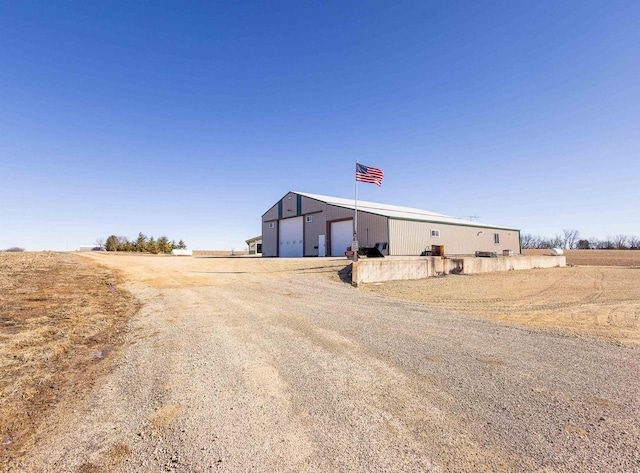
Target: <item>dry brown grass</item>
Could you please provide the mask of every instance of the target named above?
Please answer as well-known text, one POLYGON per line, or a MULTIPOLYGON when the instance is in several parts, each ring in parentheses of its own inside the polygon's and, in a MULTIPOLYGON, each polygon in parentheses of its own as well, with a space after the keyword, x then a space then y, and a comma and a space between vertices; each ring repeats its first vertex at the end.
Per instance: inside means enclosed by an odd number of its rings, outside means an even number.
POLYGON ((89 385, 95 376, 108 368, 109 363, 104 361, 120 342, 127 318, 137 309, 132 295, 118 287, 119 277, 110 270, 72 254, 46 252, 42 253, 0 253, 0 451, 6 459, 18 454, 27 446, 41 418, 60 401, 76 395, 89 385))
MULTIPOLYGON (((640 266, 640 250, 565 250, 564 254, 566 255, 567 264, 597 266, 640 266)), ((532 250, 523 250, 523 254, 528 255, 539 255, 550 254, 548 250, 530 249, 532 250)))
POLYGON ((538 328, 558 330, 569 330, 580 334, 605 337, 625 342, 640 343, 640 268, 622 267, 575 266, 564 268, 540 269, 469 275, 459 275, 411 281, 394 281, 381 284, 364 285, 362 289, 394 297, 412 300, 455 313, 493 319, 538 328))

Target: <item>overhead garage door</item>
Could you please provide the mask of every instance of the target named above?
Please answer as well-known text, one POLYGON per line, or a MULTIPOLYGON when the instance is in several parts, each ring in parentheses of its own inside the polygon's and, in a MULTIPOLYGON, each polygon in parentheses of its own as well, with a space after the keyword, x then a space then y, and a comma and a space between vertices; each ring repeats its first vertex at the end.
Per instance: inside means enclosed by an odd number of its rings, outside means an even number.
POLYGON ((344 256, 344 252, 351 246, 353 234, 353 220, 343 220, 345 221, 333 222, 331 223, 330 244, 331 252, 331 256, 344 256))
POLYGON ((279 221, 279 257, 303 257, 303 217, 297 217, 279 221))

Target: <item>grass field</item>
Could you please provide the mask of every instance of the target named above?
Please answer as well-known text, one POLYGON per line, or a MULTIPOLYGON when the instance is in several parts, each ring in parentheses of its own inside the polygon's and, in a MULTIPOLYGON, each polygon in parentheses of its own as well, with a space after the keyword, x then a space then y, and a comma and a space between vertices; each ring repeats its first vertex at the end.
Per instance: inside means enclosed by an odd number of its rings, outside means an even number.
POLYGON ((112 272, 72 254, 46 252, 42 253, 0 253, 0 443, 4 456, 19 452, 28 442, 41 417, 61 400, 86 387, 93 377, 87 375, 107 368, 109 363, 104 361, 119 343, 126 319, 137 309, 132 295, 118 288, 120 279, 112 272))

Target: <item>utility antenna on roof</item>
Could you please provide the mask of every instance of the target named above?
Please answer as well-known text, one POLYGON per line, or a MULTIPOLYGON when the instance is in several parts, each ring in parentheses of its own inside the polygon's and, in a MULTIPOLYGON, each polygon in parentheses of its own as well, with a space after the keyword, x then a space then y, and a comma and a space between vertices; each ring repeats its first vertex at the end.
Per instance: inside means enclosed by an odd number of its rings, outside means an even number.
POLYGON ((471 221, 476 221, 480 219, 482 217, 475 215, 468 215, 470 216, 465 216, 459 217, 463 219, 467 219, 471 221))

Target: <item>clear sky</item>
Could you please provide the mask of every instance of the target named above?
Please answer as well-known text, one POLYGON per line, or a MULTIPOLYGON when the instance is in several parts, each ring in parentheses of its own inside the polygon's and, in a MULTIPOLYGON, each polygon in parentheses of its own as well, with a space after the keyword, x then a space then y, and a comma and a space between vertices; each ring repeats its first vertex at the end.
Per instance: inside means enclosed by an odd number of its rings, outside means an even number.
POLYGON ((347 198, 354 196, 354 159, 385 171, 383 186, 359 184, 360 199, 419 208, 455 216, 480 215, 480 221, 522 229, 523 233, 552 236, 565 228, 578 229, 582 236, 640 235, 640 1, 631 1, 305 2, 0 2, 0 248, 72 250, 113 233, 135 238, 138 232, 184 240, 191 249, 243 249, 245 239, 261 234, 260 216, 290 189, 347 198))

